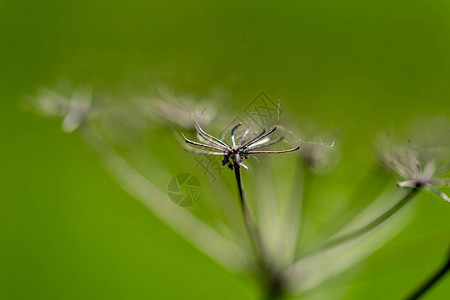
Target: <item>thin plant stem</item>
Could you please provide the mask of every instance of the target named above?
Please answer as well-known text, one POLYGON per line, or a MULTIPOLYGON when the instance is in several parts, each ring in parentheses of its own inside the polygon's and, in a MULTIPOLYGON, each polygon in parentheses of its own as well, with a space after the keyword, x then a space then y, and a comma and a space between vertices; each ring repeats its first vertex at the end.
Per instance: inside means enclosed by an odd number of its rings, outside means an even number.
POLYGON ((264 264, 264 254, 262 242, 260 234, 256 226, 255 222, 251 216, 251 215, 244 189, 244 186, 242 178, 240 166, 236 163, 234 163, 234 168, 238 189, 240 201, 241 206, 243 215, 246 223, 246 227, 248 231, 250 237, 251 243, 253 248, 259 264, 264 264))
POLYGON ((422 296, 428 291, 446 275, 450 270, 450 252, 449 250, 446 260, 442 266, 429 278, 412 294, 407 298, 405 299, 410 300, 414 300, 418 299, 422 296))
POLYGON ((279 299, 282 295, 282 282, 278 274, 273 272, 269 263, 259 230, 258 229, 255 222, 252 218, 244 189, 240 165, 234 162, 233 167, 238 187, 239 196, 242 210, 253 249, 255 253, 260 279, 264 293, 263 299, 270 300, 279 299))
POLYGON ((350 196, 349 200, 350 206, 346 207, 351 210, 342 216, 327 230, 317 239, 322 241, 332 236, 347 225, 358 216, 368 203, 379 197, 383 190, 380 186, 384 186, 387 181, 388 177, 382 175, 386 172, 382 172, 380 167, 377 163, 356 186, 350 196), (360 200, 364 197, 365 201, 360 200))
POLYGON ((387 210, 375 219, 360 228, 353 231, 340 237, 335 238, 330 240, 323 245, 301 256, 300 258, 321 251, 329 249, 359 237, 367 233, 382 224, 408 203, 418 193, 419 188, 418 186, 410 189, 400 200, 387 210))

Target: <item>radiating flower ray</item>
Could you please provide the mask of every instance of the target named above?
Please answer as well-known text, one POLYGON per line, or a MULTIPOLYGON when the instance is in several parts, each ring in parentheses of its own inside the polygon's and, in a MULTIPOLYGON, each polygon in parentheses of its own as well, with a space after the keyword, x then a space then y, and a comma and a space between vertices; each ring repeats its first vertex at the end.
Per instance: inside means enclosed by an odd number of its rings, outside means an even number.
POLYGON ((164 201, 166 195, 126 162, 101 136, 93 127, 90 127, 83 132, 83 135, 92 148, 98 153, 100 158, 109 172, 121 185, 126 190, 157 216, 192 244, 211 258, 229 270, 236 272, 242 272, 248 270, 249 263, 251 259, 248 253, 210 227, 205 224, 187 211, 178 208, 168 201, 164 201))
MULTIPOLYGON (((89 123, 90 120, 101 124, 103 129, 107 131, 110 124, 116 124, 118 119, 126 117, 128 112, 134 111, 135 119, 141 117, 141 111, 135 109, 133 100, 129 101, 118 108, 117 104, 121 104, 121 102, 109 101, 107 106, 99 105, 107 103, 95 103, 95 114, 93 114, 91 102, 92 94, 91 90, 86 88, 78 88, 72 89, 70 86, 69 95, 72 90, 71 96, 66 96, 55 89, 56 90, 41 88, 37 96, 28 98, 26 104, 31 106, 39 112, 46 115, 63 118, 63 130, 67 132, 76 130, 80 125, 89 124, 90 129, 93 129, 89 123), (77 124, 73 123, 72 120, 78 120, 77 124), (87 108, 82 110, 77 108, 87 108)), ((208 233, 203 240, 201 233, 192 242, 202 249, 202 240, 207 253, 213 256, 215 251, 213 247, 205 242, 208 235, 212 236, 215 234, 223 240, 222 243, 226 242, 245 253, 245 250, 233 244, 241 239, 234 235, 228 226, 224 224, 218 219, 213 218, 215 230, 193 215, 188 209, 183 212, 177 212, 173 215, 181 214, 186 221, 186 227, 199 227, 201 232, 208 233), (189 220, 195 220, 190 223, 189 220)), ((107 153, 112 154, 105 161, 112 162, 133 174, 135 179, 140 179, 141 184, 152 184, 143 175, 105 141, 101 135, 97 134, 97 142, 102 141, 104 146, 108 146, 110 151, 103 151, 99 156, 103 159, 102 155, 107 153)), ((173 222, 174 218, 169 218, 164 209, 171 209, 167 204, 160 207, 154 203, 150 202, 157 215, 163 220, 167 219, 170 226, 178 230, 181 228, 181 222, 173 222)), ((195 232, 188 235, 188 230, 182 230, 181 234, 188 240, 195 236, 195 232)), ((241 262, 241 266, 237 269, 245 269, 249 262, 241 262)), ((135 195, 140 191, 145 190, 145 187, 138 188, 134 186, 135 195)), ((117 142, 121 143, 124 139, 117 139, 116 134, 110 137, 117 142)), ((125 178, 120 177, 123 181, 118 182, 127 187, 133 186, 128 183, 124 184, 125 178)), ((140 131, 145 129, 144 127, 134 127, 129 130, 140 131)), ((166 198, 163 194, 159 193, 159 200, 166 198)), ((192 112, 186 111, 185 115, 190 118, 192 112)), ((230 259, 234 266, 238 266, 237 261, 230 259)), ((124 126, 128 126, 129 122, 125 121, 124 126)), ((214 259, 220 262, 220 257, 214 259)), ((127 146, 134 147, 135 143, 127 146)), ((112 135, 111 130, 107 135, 112 135)), ((97 146, 102 145, 102 143, 97 143, 97 146)), ((227 267, 230 269, 236 269, 233 267, 227 267)), ((214 241, 213 237, 210 241, 214 241)), ((155 166, 155 163, 150 164, 155 166)))
POLYGON ((358 182, 349 196, 346 202, 346 207, 345 212, 340 216, 322 233, 317 236, 314 240, 309 243, 309 245, 318 245, 328 240, 350 224, 363 213, 364 210, 372 203, 382 195, 389 181, 389 177, 381 167, 376 163, 360 182, 358 182))
MULTIPOLYGON (((304 257, 287 269, 284 275, 287 281, 289 287, 293 293, 303 293, 320 285, 344 272, 359 263, 379 249, 406 227, 412 219, 414 210, 413 206, 411 209, 404 210, 389 222, 382 225, 375 230, 370 231, 356 239, 351 240, 338 246, 321 250, 310 254, 304 257)), ((379 207, 384 206, 387 201, 392 198, 392 191, 384 195, 371 206, 366 209, 361 216, 361 220, 358 220, 348 226, 342 233, 338 233, 337 236, 349 231, 358 226, 371 215, 374 215, 374 210, 379 211, 379 207)))
POLYGON ((304 150, 296 152, 298 159, 296 163, 296 169, 290 194, 287 200, 287 205, 282 217, 283 247, 283 255, 288 263, 294 260, 301 237, 304 215, 304 208, 310 188, 310 183, 314 180, 314 176, 323 174, 333 171, 338 162, 341 154, 336 145, 336 137, 330 133, 320 134, 317 131, 316 126, 312 126, 311 122, 302 122, 304 129, 301 130, 291 125, 289 127, 295 129, 288 129, 283 126, 279 126, 284 133, 287 142, 300 144, 304 150))

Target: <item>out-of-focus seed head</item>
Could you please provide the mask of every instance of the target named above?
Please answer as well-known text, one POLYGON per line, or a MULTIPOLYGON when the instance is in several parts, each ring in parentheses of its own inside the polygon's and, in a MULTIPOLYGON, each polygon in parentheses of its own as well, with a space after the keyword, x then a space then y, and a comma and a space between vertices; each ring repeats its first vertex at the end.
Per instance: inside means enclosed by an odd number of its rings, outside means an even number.
MULTIPOLYGON (((214 94, 210 97, 199 99, 191 95, 175 95, 171 90, 164 88, 158 88, 153 96, 142 97, 136 101, 137 104, 141 111, 153 121, 166 124, 170 124, 192 131, 196 131, 192 121, 192 116, 194 116, 200 125, 205 126, 209 124, 218 117, 222 95, 218 94, 214 94)), ((222 115, 224 109, 220 109, 222 115)))
POLYGON ((430 131, 426 128, 422 127, 416 138, 408 140, 406 138, 403 143, 399 143, 391 142, 387 135, 380 136, 379 145, 379 156, 382 164, 402 178, 397 182, 400 187, 421 188, 430 190, 446 200, 450 202, 450 198, 437 188, 450 185, 450 179, 445 177, 445 174, 449 172, 450 168, 450 164, 448 154, 448 146, 447 142, 450 134, 450 127, 440 127, 440 134, 436 131, 430 131))
POLYGON ((72 132, 79 128, 85 121, 92 118, 95 114, 95 110, 92 99, 93 97, 92 89, 85 86, 74 87, 68 82, 64 81, 57 85, 55 89, 40 88, 35 96, 29 96, 23 104, 25 109, 31 109, 46 116, 62 118, 62 129, 66 132, 72 132))

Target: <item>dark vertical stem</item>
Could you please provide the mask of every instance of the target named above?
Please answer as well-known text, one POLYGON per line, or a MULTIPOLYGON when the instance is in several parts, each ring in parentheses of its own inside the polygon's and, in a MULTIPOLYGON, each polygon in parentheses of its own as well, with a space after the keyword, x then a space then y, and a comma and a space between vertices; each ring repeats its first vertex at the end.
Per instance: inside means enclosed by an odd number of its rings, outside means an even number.
POLYGON ((240 167, 236 162, 233 166, 235 173, 242 210, 250 238, 255 254, 259 270, 258 269, 264 295, 264 299, 269 300, 279 299, 282 294, 282 283, 279 276, 272 271, 269 265, 260 233, 255 222, 252 218, 246 197, 240 167))
POLYGON ((405 299, 410 300, 414 300, 418 299, 422 296, 429 290, 450 271, 450 250, 447 256, 447 258, 442 267, 441 267, 428 279, 411 295, 407 298, 405 299))
POLYGON ((262 244, 260 236, 255 223, 251 216, 250 211, 246 197, 242 178, 241 173, 240 167, 238 164, 234 163, 233 167, 235 172, 236 182, 237 180, 238 189, 240 200, 242 210, 246 224, 247 229, 249 233, 250 239, 252 243, 252 246, 257 256, 258 260, 262 261, 263 252, 262 249, 262 244))

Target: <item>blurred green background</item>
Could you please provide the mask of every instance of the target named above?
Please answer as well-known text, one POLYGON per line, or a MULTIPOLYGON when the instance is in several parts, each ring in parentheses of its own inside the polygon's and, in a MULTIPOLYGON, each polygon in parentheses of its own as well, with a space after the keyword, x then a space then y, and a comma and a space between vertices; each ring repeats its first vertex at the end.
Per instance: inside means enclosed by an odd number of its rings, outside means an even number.
MULTIPOLYGON (((218 87, 226 91, 234 101, 229 105, 240 111, 261 89, 280 100, 288 115, 312 118, 327 129, 338 128, 342 134, 341 146, 349 172, 362 175, 372 159, 372 142, 378 131, 393 128, 402 129, 417 116, 450 115, 450 2, 433 0, 419 1, 276 1, 265 3, 250 1, 213 2, 209 1, 125 1, 121 0, 29 1, 0 0, 0 299, 256 299, 258 295, 255 284, 228 273, 180 238, 120 188, 104 171, 99 161, 77 134, 63 134, 58 123, 20 111, 18 103, 27 94, 33 95, 39 86, 52 86, 62 78, 112 91, 124 88, 139 91, 156 82, 168 84, 177 90, 203 95, 218 87)), ((401 234, 365 262, 349 284, 332 285, 311 295, 311 299, 398 299, 408 294, 440 264, 447 249, 450 232, 450 208, 444 201, 425 195, 416 202, 418 213, 411 225, 401 234)), ((450 276, 429 293, 426 299, 445 299, 450 292, 450 276)), ((338 179, 351 187, 354 179, 345 176, 338 179)))

